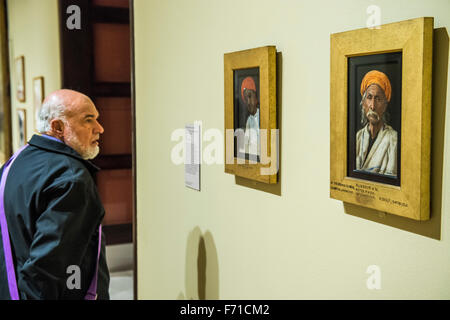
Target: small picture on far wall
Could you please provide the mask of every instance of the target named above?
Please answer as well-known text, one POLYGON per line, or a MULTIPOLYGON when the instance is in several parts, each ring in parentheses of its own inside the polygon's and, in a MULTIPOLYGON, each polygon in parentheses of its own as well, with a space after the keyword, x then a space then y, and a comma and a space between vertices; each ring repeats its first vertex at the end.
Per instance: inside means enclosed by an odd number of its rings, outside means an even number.
POLYGON ((15 59, 15 66, 16 86, 16 96, 19 102, 25 102, 25 75, 24 60, 24 56, 19 56, 19 57, 15 59))
POLYGON ((20 147, 24 146, 27 142, 26 121, 26 109, 17 109, 18 129, 18 135, 19 147, 20 147))

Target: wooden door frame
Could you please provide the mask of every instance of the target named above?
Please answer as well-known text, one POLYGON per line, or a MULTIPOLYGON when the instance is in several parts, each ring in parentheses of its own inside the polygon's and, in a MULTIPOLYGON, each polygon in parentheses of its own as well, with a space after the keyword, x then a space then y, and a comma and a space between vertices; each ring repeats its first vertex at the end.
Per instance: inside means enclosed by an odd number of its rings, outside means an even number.
POLYGON ((132 222, 133 252, 133 299, 138 300, 138 284, 137 261, 138 257, 137 252, 137 179, 136 156, 136 98, 135 75, 135 44, 134 21, 134 0, 129 0, 130 24, 130 38, 131 42, 130 46, 131 52, 130 56, 131 58, 131 108, 132 130, 132 206, 132 222))
POLYGON ((3 113, 3 135, 1 135, 3 147, 2 154, 3 155, 2 163, 6 162, 12 154, 12 128, 11 101, 10 80, 11 78, 9 66, 9 53, 8 30, 8 22, 7 5, 6 0, 0 0, 0 67, 0 100, 2 107, 1 113, 3 113))

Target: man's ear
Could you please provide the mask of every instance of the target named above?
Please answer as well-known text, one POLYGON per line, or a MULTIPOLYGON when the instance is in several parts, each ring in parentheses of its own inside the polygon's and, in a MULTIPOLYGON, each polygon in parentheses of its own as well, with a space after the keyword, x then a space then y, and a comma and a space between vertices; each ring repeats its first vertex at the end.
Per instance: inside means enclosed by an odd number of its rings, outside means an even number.
POLYGON ((64 124, 62 120, 58 119, 53 119, 52 121, 51 119, 50 126, 51 132, 59 137, 63 137, 64 135, 64 124))

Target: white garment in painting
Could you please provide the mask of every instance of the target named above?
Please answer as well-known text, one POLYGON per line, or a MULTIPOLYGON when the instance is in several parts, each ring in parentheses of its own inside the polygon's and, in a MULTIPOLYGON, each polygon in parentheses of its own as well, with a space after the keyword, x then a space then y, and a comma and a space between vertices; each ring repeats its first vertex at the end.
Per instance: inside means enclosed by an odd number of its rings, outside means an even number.
POLYGON ((244 138, 244 142, 245 152, 251 155, 260 155, 260 138, 259 140, 260 133, 259 128, 260 118, 259 107, 254 115, 249 115, 248 120, 247 118, 245 133, 244 138))
POLYGON ((373 173, 388 175, 397 176, 397 132, 390 126, 385 124, 380 130, 376 139, 368 155, 367 153, 370 139, 369 124, 357 132, 356 139, 356 169, 373 173))

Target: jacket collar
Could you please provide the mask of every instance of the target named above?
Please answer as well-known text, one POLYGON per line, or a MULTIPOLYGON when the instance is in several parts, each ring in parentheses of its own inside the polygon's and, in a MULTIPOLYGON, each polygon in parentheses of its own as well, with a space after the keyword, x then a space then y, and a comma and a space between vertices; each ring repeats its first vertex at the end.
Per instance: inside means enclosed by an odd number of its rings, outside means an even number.
POLYGON ((88 169, 90 171, 96 172, 100 170, 99 168, 89 161, 83 159, 80 154, 70 147, 64 143, 59 141, 56 141, 52 139, 35 134, 28 143, 33 146, 42 149, 52 152, 63 154, 77 159, 82 162, 88 169))

